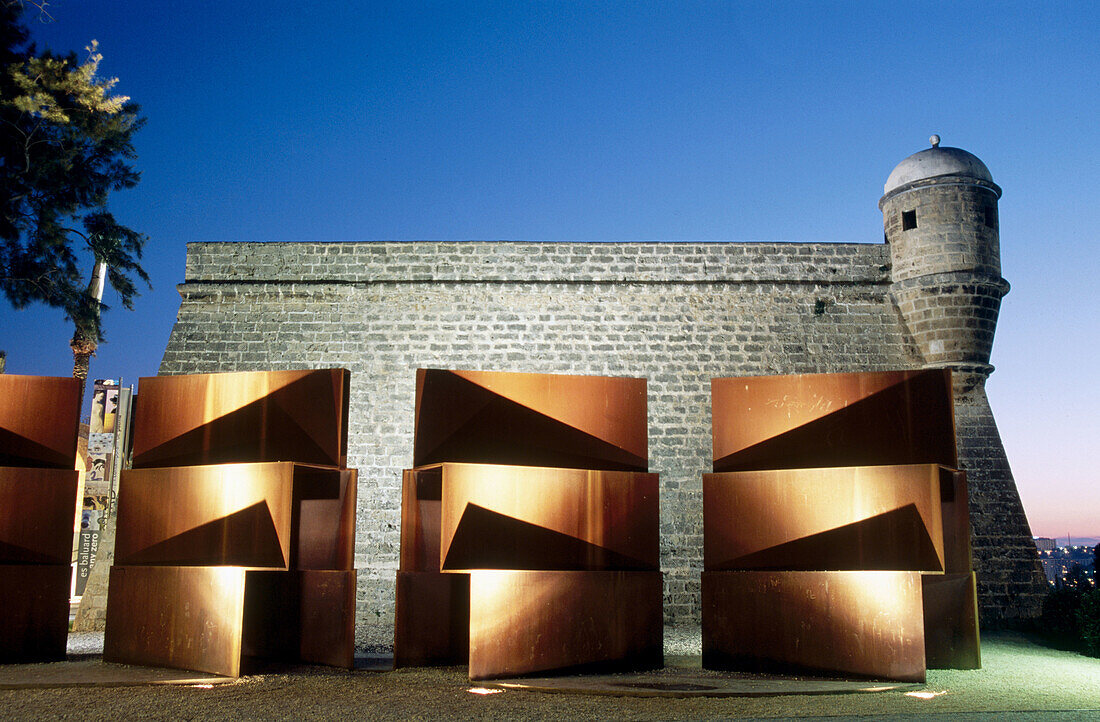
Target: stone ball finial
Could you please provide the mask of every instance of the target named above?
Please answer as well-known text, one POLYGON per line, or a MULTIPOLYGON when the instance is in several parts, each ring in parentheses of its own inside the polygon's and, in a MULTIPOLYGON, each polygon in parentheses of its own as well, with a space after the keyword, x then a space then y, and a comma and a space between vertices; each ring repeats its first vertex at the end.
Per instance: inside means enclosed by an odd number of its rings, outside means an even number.
POLYGON ((932 147, 934 148, 938 147, 941 141, 940 136, 936 134, 930 135, 929 141, 932 147))

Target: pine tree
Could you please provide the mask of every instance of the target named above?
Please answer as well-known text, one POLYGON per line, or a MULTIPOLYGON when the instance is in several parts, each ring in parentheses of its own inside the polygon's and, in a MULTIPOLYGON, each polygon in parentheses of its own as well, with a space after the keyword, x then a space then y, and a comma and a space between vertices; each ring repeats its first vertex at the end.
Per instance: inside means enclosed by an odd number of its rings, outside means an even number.
POLYGON ((108 193, 137 185, 140 175, 130 163, 136 157, 131 139, 144 123, 137 106, 126 97, 112 94, 118 79, 98 77, 101 56, 93 39, 82 63, 73 52, 63 57, 35 49, 22 22, 23 4, 17 0, 0 0, 0 291, 16 309, 38 301, 63 310, 76 325, 77 335, 94 344, 102 338, 98 303, 88 292, 77 252, 82 248, 108 267, 108 280, 125 307, 132 308, 132 298, 138 294, 135 279, 150 282, 140 263, 146 236, 118 223, 108 209, 108 193))

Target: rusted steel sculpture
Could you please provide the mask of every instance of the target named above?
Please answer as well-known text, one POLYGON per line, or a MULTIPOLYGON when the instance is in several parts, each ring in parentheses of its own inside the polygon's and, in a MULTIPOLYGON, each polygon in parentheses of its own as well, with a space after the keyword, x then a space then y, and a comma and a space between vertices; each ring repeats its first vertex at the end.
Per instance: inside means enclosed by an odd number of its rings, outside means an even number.
POLYGON ((849 675, 923 682, 926 667, 978 668, 980 663, 975 584, 971 564, 965 474, 956 467, 950 371, 916 371, 713 379, 714 472, 704 476, 703 662, 707 667, 849 675))
POLYGON ((468 664, 470 679, 484 679, 569 668, 645 669, 663 664, 662 578, 658 560, 658 476, 648 473, 646 381, 638 379, 460 371, 418 370, 413 469, 404 471, 400 566, 397 583, 395 665, 468 664))
POLYGON ((135 418, 135 469, 123 472, 120 482, 115 564, 110 577, 104 657, 109 661, 183 668, 234 676, 267 660, 298 661, 352 667, 354 650, 355 572, 353 568, 357 471, 345 468, 350 373, 342 369, 310 371, 254 372, 140 379, 135 418))
POLYGON ((65 659, 72 563, 72 543, 78 491, 78 473, 75 469, 78 429, 79 381, 72 378, 26 376, 0 374, 0 609, 4 609, 0 627, 0 662, 35 662, 65 659))

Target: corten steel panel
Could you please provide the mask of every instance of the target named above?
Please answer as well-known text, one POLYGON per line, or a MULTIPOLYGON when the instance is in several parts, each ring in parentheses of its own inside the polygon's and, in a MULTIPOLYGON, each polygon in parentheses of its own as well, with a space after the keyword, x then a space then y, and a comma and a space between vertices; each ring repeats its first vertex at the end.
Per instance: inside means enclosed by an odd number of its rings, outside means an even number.
POLYGON ((351 469, 334 470, 295 464, 295 497, 297 542, 294 568, 301 570, 351 570, 354 566, 355 522, 357 483, 357 470, 351 469), (330 496, 335 485, 337 496, 330 496))
POLYGON ((981 669, 980 638, 975 576, 973 572, 922 576, 926 663, 929 669, 981 669))
POLYGON ((115 563, 126 565, 230 565, 273 568, 349 569, 352 565, 354 539, 355 471, 286 463, 235 464, 124 471, 120 484, 115 563))
POLYGON ((633 471, 648 471, 648 449, 646 380, 632 378, 419 369, 417 373, 414 445, 414 467, 443 462, 489 463, 633 471))
POLYGON ((246 570, 238 567, 136 567, 115 565, 110 572, 103 661, 194 670, 229 676, 238 676, 240 672, 246 570))
POLYGON ((0 466, 41 467, 47 468, 74 469, 77 447, 80 393, 80 382, 74 378, 0 374, 0 466))
POLYGON ((400 541, 400 570, 410 572, 438 572, 440 568, 440 538, 442 486, 442 464, 416 469, 403 470, 400 541))
POLYGON ((909 570, 942 571, 944 562, 943 522, 941 516, 940 466, 924 465, 853 467, 716 473, 703 475, 704 509, 704 568, 710 571, 737 570, 909 570))
POLYGON ((59 661, 65 659, 68 628, 69 596, 72 568, 67 562, 63 565, 14 565, 0 564, 0 607, 3 611, 0 621, 0 663, 17 663, 59 661))
POLYGON ((242 462, 287 461, 341 467, 346 465, 347 429, 350 374, 346 369, 248 372, 140 378, 135 410, 134 468, 140 468, 242 462))
POLYGON ((77 500, 78 472, 74 470, 0 467, 0 563, 53 564, 68 566, 72 561, 73 530, 77 500))
POLYGON ((470 574, 400 571, 397 575, 394 638, 394 667, 466 664, 469 654, 470 612, 470 574))
POLYGON ((355 571, 310 570, 306 571, 282 571, 250 570, 246 577, 242 647, 242 668, 246 671, 261 668, 265 661, 298 662, 352 668, 354 661, 354 637, 355 571))
POLYGON ((121 565, 233 565, 257 567, 289 568, 291 564, 294 476, 294 465, 290 463, 263 463, 181 467, 123 471, 120 483, 116 538, 115 563, 121 565))
POLYGON ((470 574, 470 638, 469 677, 475 680, 568 669, 651 669, 663 666, 662 574, 658 572, 593 571, 589 572, 479 570, 470 574))
POLYGON ((949 370, 934 370, 723 378, 712 379, 713 470, 717 472, 761 469, 935 463, 950 467, 957 467, 951 378, 949 370))
POLYGON ((824 676, 848 676, 914 682, 925 681, 924 632, 920 572, 888 571, 774 572, 702 572, 702 611, 703 667, 713 669, 728 669, 757 672, 805 673, 824 676))
POLYGON ((968 507, 968 493, 966 472, 952 469, 941 468, 941 490, 945 560, 945 573, 969 573, 972 569, 971 534, 968 507))
POLYGON ((440 553, 442 570, 503 569, 552 570, 658 570, 658 474, 499 465, 443 464, 442 473, 440 553))

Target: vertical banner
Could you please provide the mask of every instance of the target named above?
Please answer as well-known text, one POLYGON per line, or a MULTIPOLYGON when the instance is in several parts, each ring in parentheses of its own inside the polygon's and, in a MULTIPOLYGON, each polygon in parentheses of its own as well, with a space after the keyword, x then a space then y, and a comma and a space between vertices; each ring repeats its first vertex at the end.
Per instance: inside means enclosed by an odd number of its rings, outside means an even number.
POLYGON ((119 380, 95 380, 91 400, 82 515, 77 547, 76 571, 74 595, 82 596, 98 551, 101 523, 105 522, 114 493, 114 481, 117 477, 116 464, 116 431, 119 413, 119 380))

